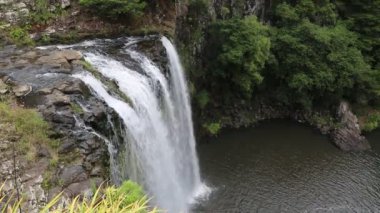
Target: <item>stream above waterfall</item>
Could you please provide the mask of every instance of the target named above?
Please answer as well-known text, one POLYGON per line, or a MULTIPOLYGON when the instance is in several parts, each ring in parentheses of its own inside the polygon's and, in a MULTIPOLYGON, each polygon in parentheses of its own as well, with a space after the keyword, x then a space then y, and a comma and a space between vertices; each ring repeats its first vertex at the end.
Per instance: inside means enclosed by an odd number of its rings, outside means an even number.
POLYGON ((202 177, 207 184, 213 188, 213 192, 207 200, 194 207, 194 212, 294 212, 380 212, 380 147, 375 145, 380 139, 380 132, 373 133, 367 137, 374 147, 373 151, 350 153, 342 152, 333 145, 326 136, 321 135, 309 127, 289 121, 275 121, 265 122, 257 127, 245 129, 225 131, 218 137, 207 143, 199 145, 198 150, 202 177))

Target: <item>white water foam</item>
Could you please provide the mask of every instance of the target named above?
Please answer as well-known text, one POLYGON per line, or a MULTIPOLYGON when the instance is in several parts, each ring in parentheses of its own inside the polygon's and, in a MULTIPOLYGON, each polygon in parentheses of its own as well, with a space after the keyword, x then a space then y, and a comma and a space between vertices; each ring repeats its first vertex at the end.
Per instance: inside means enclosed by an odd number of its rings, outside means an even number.
POLYGON ((122 100, 111 95, 104 84, 89 73, 73 75, 83 81, 101 98, 112 108, 117 112, 122 119, 126 127, 125 132, 126 137, 124 146, 120 153, 124 153, 122 163, 110 169, 119 170, 118 174, 124 179, 129 178, 142 184, 158 207, 173 212, 187 212, 190 204, 198 198, 204 197, 210 193, 210 189, 201 183, 196 152, 189 95, 183 70, 177 53, 174 46, 167 38, 163 37, 161 40, 167 52, 170 64, 170 76, 169 81, 160 69, 144 54, 126 47, 125 52, 140 65, 143 74, 128 68, 126 62, 119 61, 98 52, 84 52, 85 59, 90 63, 106 78, 113 81, 118 85, 118 89, 127 96, 129 100, 122 100), (120 165, 124 167, 125 171, 120 169, 120 165))

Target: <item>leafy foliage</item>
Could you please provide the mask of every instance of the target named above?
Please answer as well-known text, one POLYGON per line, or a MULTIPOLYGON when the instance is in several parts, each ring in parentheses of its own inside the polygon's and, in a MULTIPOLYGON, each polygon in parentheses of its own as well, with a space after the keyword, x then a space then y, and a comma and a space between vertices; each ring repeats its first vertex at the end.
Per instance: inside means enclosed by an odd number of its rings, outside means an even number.
POLYGON ((363 129, 364 131, 369 132, 379 127, 380 121, 380 113, 373 113, 375 114, 370 114, 367 119, 365 125, 364 123, 363 129))
POLYGON ((80 0, 80 4, 84 6, 94 10, 97 13, 101 15, 106 16, 110 18, 118 18, 124 16, 128 17, 141 16, 146 5, 146 2, 142 0, 80 0))
POLYGON ((212 136, 216 136, 219 132, 221 128, 221 124, 218 122, 211 122, 213 123, 208 123, 203 125, 204 128, 207 132, 209 134, 212 136))
POLYGON ((262 82, 263 78, 260 71, 269 56, 270 41, 268 37, 268 28, 258 22, 256 17, 252 16, 242 19, 234 19, 218 21, 210 26, 209 35, 209 42, 206 48, 206 60, 207 72, 205 77, 212 83, 212 90, 229 95, 236 92, 245 97, 250 97, 254 88, 262 82))
POLYGON ((337 2, 338 8, 342 18, 347 22, 350 30, 357 32, 360 38, 359 41, 363 49, 368 61, 373 67, 375 69, 380 70, 380 4, 380 0, 363 1, 349 0, 338 0, 337 2))
POLYGON ((15 44, 19 46, 25 46, 23 45, 30 46, 34 45, 34 41, 30 38, 28 31, 29 30, 25 27, 21 27, 15 26, 17 27, 12 27, 9 32, 9 37, 11 41, 15 44))
POLYGON ((370 73, 370 67, 366 63, 358 45, 358 39, 355 33, 349 31, 343 23, 336 20, 336 16, 332 4, 327 1, 321 5, 317 5, 310 0, 300 2, 295 7, 285 3, 278 5, 275 14, 275 26, 272 31, 272 56, 267 71, 267 76, 270 80, 267 86, 280 85, 275 92, 275 96, 281 101, 287 104, 294 104, 306 108, 310 108, 316 104, 323 105, 333 104, 343 98, 347 98, 352 100, 356 100, 355 94, 364 92, 362 87, 367 87, 370 73))
POLYGON ((45 24, 55 16, 55 14, 51 11, 49 9, 49 1, 47 0, 36 0, 35 3, 35 12, 31 13, 30 17, 32 21, 33 22, 39 24, 45 24))
MULTIPOLYGON (((125 181, 120 188, 110 187, 103 190, 100 186, 95 192, 91 200, 80 200, 79 196, 69 201, 69 203, 63 207, 56 208, 57 203, 61 200, 61 194, 57 195, 40 210, 41 213, 50 212, 54 213, 67 212, 65 213, 92 212, 107 213, 111 212, 130 213, 158 213, 156 209, 149 210, 148 201, 143 192, 140 186, 135 183, 130 181, 125 181)), ((14 194, 10 197, 4 197, 2 191, 4 184, 0 188, 0 203, 6 202, 4 206, 0 206, 0 210, 6 212, 19 212, 19 209, 22 205, 23 201, 21 200, 12 204, 11 200, 14 200, 15 195, 14 194), (8 199, 8 202, 5 200, 8 199)))

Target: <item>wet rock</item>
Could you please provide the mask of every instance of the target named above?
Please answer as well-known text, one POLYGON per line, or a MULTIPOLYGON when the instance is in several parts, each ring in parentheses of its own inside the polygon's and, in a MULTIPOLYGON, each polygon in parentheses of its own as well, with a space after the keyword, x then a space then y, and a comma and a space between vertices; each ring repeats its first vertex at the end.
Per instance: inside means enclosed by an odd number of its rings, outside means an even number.
POLYGON ((61 154, 70 153, 68 152, 72 151, 75 146, 75 142, 71 140, 67 139, 65 140, 63 140, 63 141, 59 148, 58 149, 58 153, 61 154))
POLYGON ((87 155, 86 160, 88 162, 93 163, 100 162, 105 153, 104 152, 103 150, 99 149, 95 150, 97 151, 91 152, 91 154, 87 155))
POLYGON ((66 94, 84 94, 84 92, 83 92, 86 88, 85 84, 82 81, 78 80, 74 80, 72 81, 67 81, 58 86, 57 89, 61 91, 66 94))
POLYGON ((52 55, 58 58, 64 58, 69 61, 75 60, 79 60, 83 58, 83 56, 79 51, 71 50, 63 50, 61 51, 52 52, 54 53, 52 55))
POLYGON ((86 144, 90 147, 92 148, 90 149, 95 149, 100 147, 101 143, 102 142, 98 140, 100 139, 95 138, 91 138, 91 139, 86 140, 86 144))
MULTIPOLYGON (((54 113, 50 115, 52 115, 50 119, 55 123, 58 124, 62 124, 61 129, 64 128, 71 128, 75 126, 75 119, 73 118, 73 114, 69 111, 60 111, 54 113)), ((63 130, 64 132, 68 130, 63 130)), ((57 126, 57 130, 59 129, 57 126)))
POLYGON ((54 91, 53 90, 52 88, 42 88, 36 91, 38 93, 36 94, 45 95, 50 94, 54 91))
POLYGON ((32 91, 32 87, 28 85, 24 84, 19 84, 21 85, 17 85, 12 87, 12 90, 17 98, 18 97, 24 96, 28 94, 32 91))
POLYGON ((75 183, 86 180, 88 177, 84 169, 81 165, 72 165, 74 166, 70 166, 63 169, 58 178, 62 183, 65 186, 67 186, 73 183, 75 183))
POLYGON ((51 94, 47 95, 46 96, 47 103, 48 105, 52 105, 61 106, 70 104, 70 97, 62 93, 62 92, 58 90, 54 90, 51 94))
POLYGON ((357 117, 352 113, 350 107, 348 103, 343 101, 340 105, 338 109, 338 118, 340 119, 340 123, 339 127, 334 130, 331 135, 335 144, 341 149, 345 151, 357 151, 370 149, 370 145, 364 136, 361 135, 361 131, 359 126, 357 117))

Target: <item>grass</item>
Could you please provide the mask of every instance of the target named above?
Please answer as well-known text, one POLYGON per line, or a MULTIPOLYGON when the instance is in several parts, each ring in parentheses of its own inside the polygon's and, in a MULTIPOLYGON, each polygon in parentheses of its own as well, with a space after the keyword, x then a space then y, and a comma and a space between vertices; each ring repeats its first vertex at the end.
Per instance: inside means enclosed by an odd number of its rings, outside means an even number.
MULTIPOLYGON (((78 196, 68 202, 70 203, 64 207, 56 207, 62 198, 62 194, 60 194, 55 197, 38 212, 43 213, 51 212, 52 213, 59 213, 63 212, 68 213, 136 213, 158 213, 157 208, 150 209, 148 205, 148 200, 140 186, 132 181, 125 181, 121 186, 117 188, 113 186, 108 187, 104 189, 101 186, 96 189, 92 198, 88 200, 82 199, 78 196)), ((4 186, 0 186, 0 204, 4 204, 6 205, 0 206, 0 212, 6 212, 13 213, 19 212, 19 207, 23 204, 22 200, 12 203, 10 198, 6 201, 6 197, 2 195, 2 190, 4 186)), ((12 193, 11 198, 16 198, 12 193)))
POLYGON ((70 107, 72 110, 74 112, 78 114, 82 114, 84 111, 80 105, 76 103, 72 103, 71 102, 70 107))
POLYGON ((15 141, 17 141, 16 146, 19 153, 26 155, 29 161, 33 161, 36 156, 37 150, 42 147, 47 149, 54 160, 58 159, 57 150, 59 145, 59 141, 49 138, 50 128, 48 124, 42 117, 35 109, 29 109, 18 106, 14 100, 7 98, 3 98, 5 99, 0 100, 0 123, 13 127, 8 129, 6 133, 8 135, 0 135, 3 137, 17 137, 15 141))

